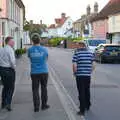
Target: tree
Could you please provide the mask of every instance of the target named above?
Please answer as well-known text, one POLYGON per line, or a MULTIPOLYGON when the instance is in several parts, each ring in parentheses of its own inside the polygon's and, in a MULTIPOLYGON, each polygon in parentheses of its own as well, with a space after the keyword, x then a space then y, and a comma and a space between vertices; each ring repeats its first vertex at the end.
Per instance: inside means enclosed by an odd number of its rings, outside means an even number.
POLYGON ((47 26, 48 25, 42 24, 32 24, 26 20, 25 19, 24 25, 24 29, 25 31, 29 31, 30 35, 30 38, 33 33, 37 33, 41 36, 42 33, 46 30, 47 26))
POLYGON ((24 26, 23 27, 24 31, 30 31, 30 24, 26 19, 24 22, 24 26))

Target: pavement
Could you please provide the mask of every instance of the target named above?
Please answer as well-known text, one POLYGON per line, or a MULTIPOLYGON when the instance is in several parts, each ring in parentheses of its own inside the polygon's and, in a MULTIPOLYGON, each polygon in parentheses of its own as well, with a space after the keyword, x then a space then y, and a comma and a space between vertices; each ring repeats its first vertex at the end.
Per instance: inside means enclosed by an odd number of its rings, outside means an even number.
MULTIPOLYGON (((41 111, 38 113, 34 113, 33 111, 32 98, 31 83, 30 76, 29 61, 25 54, 23 57, 17 60, 16 77, 16 87, 13 99, 13 105, 12 103, 13 110, 12 112, 0 111, 0 120, 69 120, 72 115, 71 114, 69 118, 68 112, 70 111, 66 109, 68 109, 66 106, 62 97, 64 97, 65 96, 61 95, 61 91, 59 89, 57 85, 54 80, 51 80, 51 77, 49 77, 48 88, 48 97, 49 99, 48 104, 50 105, 50 109, 49 109, 45 111, 41 111), (55 87, 57 86, 57 88, 55 87)), ((49 75, 51 76, 53 75, 49 75)))
MULTIPOLYGON (((13 111, 11 112, 0 111, 0 120, 81 120, 79 116, 75 115, 78 110, 79 103, 78 98, 78 94, 74 77, 72 75, 72 64, 71 60, 72 56, 72 50, 63 49, 55 48, 49 48, 49 62, 48 60, 49 68, 49 72, 48 93, 48 98, 49 96, 48 104, 52 107, 46 111, 41 111, 38 113, 34 113, 33 109, 32 100, 32 96, 31 83, 30 74, 29 61, 26 55, 17 60, 16 77, 16 86, 15 93, 13 99, 13 111)), ((120 107, 120 77, 119 73, 120 69, 120 64, 100 64, 96 63, 96 69, 93 73, 91 83, 91 98, 92 106, 90 111, 85 116, 86 120, 120 120, 120 113, 119 115, 120 107)))

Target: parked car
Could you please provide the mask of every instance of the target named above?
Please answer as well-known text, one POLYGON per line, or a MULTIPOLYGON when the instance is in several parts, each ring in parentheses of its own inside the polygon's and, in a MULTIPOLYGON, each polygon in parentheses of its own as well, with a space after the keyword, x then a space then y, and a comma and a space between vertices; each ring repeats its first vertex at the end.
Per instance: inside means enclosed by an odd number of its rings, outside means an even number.
POLYGON ((96 48, 95 53, 95 60, 101 62, 101 63, 104 62, 111 62, 116 61, 120 62, 120 45, 116 44, 101 44, 96 48))
POLYGON ((92 39, 88 39, 90 40, 85 40, 85 42, 89 50, 93 53, 95 52, 96 47, 100 44, 106 44, 106 40, 92 39))

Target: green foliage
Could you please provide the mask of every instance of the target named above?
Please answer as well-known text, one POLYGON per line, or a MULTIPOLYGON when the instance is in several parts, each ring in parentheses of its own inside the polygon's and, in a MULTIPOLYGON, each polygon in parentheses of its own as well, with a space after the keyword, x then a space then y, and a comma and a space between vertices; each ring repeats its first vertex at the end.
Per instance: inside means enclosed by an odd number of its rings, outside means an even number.
POLYGON ((25 21, 24 24, 23 29, 26 31, 30 31, 30 23, 27 21, 25 21))
POLYGON ((79 41, 84 40, 84 38, 80 37, 76 38, 75 39, 74 37, 73 42, 81 42, 79 41))
POLYGON ((49 45, 54 46, 55 47, 59 45, 61 41, 66 40, 74 42, 80 42, 82 40, 89 39, 87 38, 80 37, 76 38, 67 37, 69 38, 64 38, 56 37, 58 38, 53 38, 49 40, 49 45))
POLYGON ((22 49, 17 49, 15 52, 15 54, 18 55, 16 56, 21 55, 26 53, 26 48, 22 49))
POLYGON ((29 35, 31 39, 31 35, 34 33, 38 33, 41 37, 42 32, 47 28, 47 25, 45 24, 40 25, 42 24, 31 24, 30 22, 26 21, 24 23, 24 27, 23 27, 25 31, 29 31, 29 35))
POLYGON ((49 40, 49 43, 50 45, 55 47, 59 45, 61 41, 65 40, 65 38, 62 38, 59 37, 55 38, 51 38, 53 39, 49 40))

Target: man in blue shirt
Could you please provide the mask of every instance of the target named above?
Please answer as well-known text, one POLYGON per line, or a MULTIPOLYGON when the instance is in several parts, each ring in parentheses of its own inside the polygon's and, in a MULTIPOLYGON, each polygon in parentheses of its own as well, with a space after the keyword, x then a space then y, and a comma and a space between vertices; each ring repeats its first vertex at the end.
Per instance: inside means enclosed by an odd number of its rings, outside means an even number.
POLYGON ((32 38, 33 45, 32 47, 28 49, 28 56, 30 60, 31 64, 31 72, 32 86, 33 98, 34 108, 34 112, 39 112, 40 103, 39 90, 39 84, 41 84, 41 101, 42 101, 41 105, 41 109, 44 110, 48 109, 51 106, 47 105, 48 98, 47 93, 47 89, 48 73, 48 67, 47 63, 48 57, 48 52, 46 48, 41 46, 40 45, 40 40, 39 36, 35 35, 32 38))
POLYGON ((79 116, 80 114, 83 118, 85 114, 85 110, 89 110, 90 108, 91 103, 90 102, 90 83, 91 75, 93 68, 93 58, 94 58, 92 53, 89 51, 88 51, 84 42, 80 42, 79 45, 79 47, 75 52, 73 56, 73 61, 72 59, 73 65, 73 71, 76 78, 77 86, 79 95, 80 105, 80 111, 78 112, 79 116))

